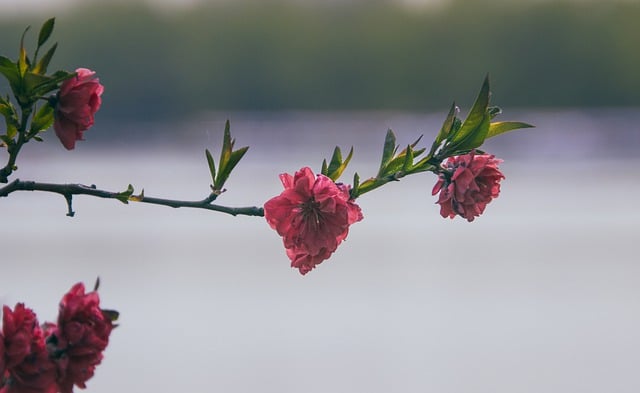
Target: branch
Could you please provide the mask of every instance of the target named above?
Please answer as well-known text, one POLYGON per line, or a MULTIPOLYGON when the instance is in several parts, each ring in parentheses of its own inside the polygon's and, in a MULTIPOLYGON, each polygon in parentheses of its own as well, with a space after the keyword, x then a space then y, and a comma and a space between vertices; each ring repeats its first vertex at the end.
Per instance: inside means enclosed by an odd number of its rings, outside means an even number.
POLYGON ((6 197, 10 194, 17 191, 37 191, 57 193, 65 197, 69 210, 67 216, 73 216, 74 212, 72 208, 72 195, 87 195, 102 198, 119 200, 124 203, 130 201, 160 205, 176 208, 184 207, 202 209, 220 212, 235 216, 239 215, 254 216, 264 216, 263 208, 255 206, 245 207, 230 207, 212 204, 211 202, 217 197, 217 193, 213 193, 205 199, 197 201, 188 201, 149 197, 142 194, 135 196, 131 195, 133 191, 131 187, 129 192, 114 192, 98 189, 94 185, 88 186, 80 184, 63 184, 41 183, 33 181, 22 181, 17 179, 0 189, 0 197, 6 197))

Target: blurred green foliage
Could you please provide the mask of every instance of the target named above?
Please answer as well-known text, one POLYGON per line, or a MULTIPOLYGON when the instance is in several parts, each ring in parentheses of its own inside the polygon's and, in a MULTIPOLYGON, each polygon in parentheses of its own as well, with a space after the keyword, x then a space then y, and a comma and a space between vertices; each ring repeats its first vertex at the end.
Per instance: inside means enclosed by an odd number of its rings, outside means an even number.
MULTIPOLYGON (((510 2, 452 1, 448 6, 420 12, 381 1, 339 5, 305 5, 263 1, 253 2, 239 1, 168 13, 157 12, 138 4, 87 5, 58 15, 53 40, 60 42, 54 66, 71 70, 82 66, 96 70, 106 88, 102 116, 142 120, 163 117, 182 118, 204 110, 358 110, 362 109, 445 110, 455 98, 465 106, 475 96, 485 74, 489 72, 496 95, 495 104, 512 107, 589 106, 630 106, 640 104, 640 3, 591 2, 584 4, 557 2, 510 2)), ((40 26, 44 16, 0 21, 0 53, 15 59, 20 35, 26 25, 40 26)))

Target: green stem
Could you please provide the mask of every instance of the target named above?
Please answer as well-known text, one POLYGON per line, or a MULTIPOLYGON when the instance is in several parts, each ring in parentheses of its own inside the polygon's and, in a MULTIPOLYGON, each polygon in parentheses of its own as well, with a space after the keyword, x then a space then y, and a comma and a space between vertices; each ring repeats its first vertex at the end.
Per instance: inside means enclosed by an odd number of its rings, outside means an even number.
POLYGON ((420 166, 419 168, 415 168, 410 171, 399 171, 387 176, 381 177, 373 177, 368 179, 361 183, 355 193, 350 194, 353 200, 364 194, 380 187, 390 182, 398 181, 402 178, 409 175, 428 171, 437 172, 437 166, 433 165, 427 165, 425 166, 420 166))
POLYGON ((32 107, 23 107, 22 110, 21 123, 18 132, 18 138, 16 142, 9 144, 7 148, 9 155, 8 161, 5 167, 0 170, 0 183, 8 183, 8 177, 13 173, 18 155, 23 145, 28 142, 30 138, 26 134, 27 127, 29 118, 32 112, 32 107))

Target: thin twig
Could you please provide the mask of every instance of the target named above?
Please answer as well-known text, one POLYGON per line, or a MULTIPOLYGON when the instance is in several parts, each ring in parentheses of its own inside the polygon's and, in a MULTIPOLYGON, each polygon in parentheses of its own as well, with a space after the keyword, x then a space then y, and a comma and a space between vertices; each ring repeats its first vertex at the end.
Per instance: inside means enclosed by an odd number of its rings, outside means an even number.
POLYGON ((32 181, 22 181, 17 179, 0 189, 0 197, 6 197, 10 194, 17 191, 36 191, 56 193, 65 197, 68 207, 68 211, 67 215, 73 216, 72 201, 72 195, 86 195, 108 199, 116 199, 127 204, 129 201, 159 205, 175 208, 181 207, 202 209, 220 212, 235 216, 239 215, 254 216, 264 216, 263 208, 255 206, 245 207, 230 207, 218 205, 210 203, 216 198, 211 195, 202 200, 196 201, 189 201, 150 197, 142 195, 127 195, 123 192, 113 192, 99 189, 94 185, 88 186, 80 184, 65 184, 43 183, 32 181))

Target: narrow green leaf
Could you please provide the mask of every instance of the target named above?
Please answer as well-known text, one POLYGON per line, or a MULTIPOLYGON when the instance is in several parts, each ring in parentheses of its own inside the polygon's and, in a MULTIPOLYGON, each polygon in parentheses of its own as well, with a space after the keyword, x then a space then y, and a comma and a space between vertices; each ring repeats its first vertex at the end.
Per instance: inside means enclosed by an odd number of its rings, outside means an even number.
POLYGON ((449 112, 441 128, 441 129, 436 138, 434 144, 437 148, 449 135, 453 127, 454 120, 459 112, 459 108, 456 106, 455 102, 453 102, 449 112))
POLYGON ((34 75, 35 74, 42 74, 46 73, 49 64, 57 48, 58 43, 55 43, 45 54, 42 58, 36 65, 33 70, 34 75))
POLYGON ((384 144, 382 157, 379 171, 378 176, 383 176, 385 169, 397 150, 396 142, 396 138, 392 130, 389 129, 386 135, 384 144))
POLYGON ((54 109, 48 102, 38 110, 33 118, 31 125, 30 132, 32 135, 47 129, 53 124, 54 120, 54 109))
POLYGON ((328 175, 333 181, 337 181, 344 171, 348 165, 353 155, 354 150, 352 146, 346 159, 339 164, 333 171, 331 165, 328 170, 329 175, 328 175))
POLYGON ((405 158, 402 170, 406 172, 410 170, 412 167, 414 159, 414 152, 411 145, 408 145, 406 149, 405 158))
POLYGON ((490 87, 488 75, 484 81, 477 98, 470 111, 456 135, 451 139, 452 145, 459 145, 472 134, 481 131, 480 127, 483 123, 487 114, 487 110, 490 96, 490 87))
POLYGON ((19 71, 17 64, 12 61, 4 56, 0 56, 0 73, 5 76, 9 83, 15 95, 17 93, 20 83, 21 79, 19 71))
POLYGON ((340 148, 337 145, 334 149, 332 157, 329 164, 327 172, 328 172, 329 176, 329 177, 341 166, 342 162, 342 156, 340 148))
POLYGON ((321 174, 327 176, 327 178, 329 173, 328 171, 328 167, 326 159, 323 159, 322 165, 321 168, 321 174))
POLYGON ((26 34, 30 28, 30 26, 28 26, 23 33, 21 38, 20 45, 18 64, 18 68, 21 77, 24 76, 29 67, 29 61, 26 50, 24 47, 24 39, 26 34))
POLYGON ((243 147, 237 150, 233 151, 232 152, 230 156, 227 168, 228 168, 227 178, 235 167, 246 153, 250 147, 246 146, 248 147, 243 147))
POLYGON ((212 179, 212 183, 213 181, 215 184, 216 176, 216 172, 215 163, 213 158, 209 150, 205 148, 205 153, 208 164, 208 165, 212 179))
POLYGON ((58 71, 50 76, 36 74, 32 72, 27 72, 24 77, 24 83, 27 89, 31 91, 34 96, 43 96, 59 88, 60 83, 75 76, 76 74, 63 71, 58 71))
POLYGON ((527 123, 519 122, 495 122, 490 124, 489 129, 487 136, 487 139, 513 130, 527 128, 531 128, 536 127, 527 123))
POLYGON ((55 22, 55 18, 51 18, 46 21, 45 21, 40 30, 38 40, 38 47, 42 46, 48 39, 50 36, 53 30, 55 22))
POLYGON ((357 172, 354 175, 353 181, 353 185, 350 191, 350 198, 355 200, 358 196, 360 187, 360 178, 357 172))

